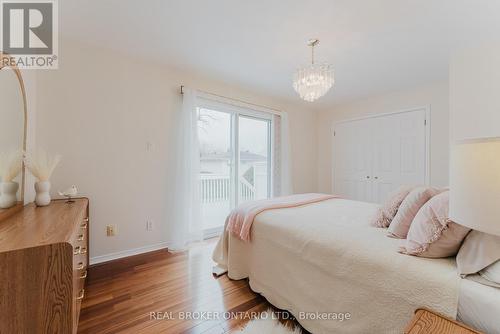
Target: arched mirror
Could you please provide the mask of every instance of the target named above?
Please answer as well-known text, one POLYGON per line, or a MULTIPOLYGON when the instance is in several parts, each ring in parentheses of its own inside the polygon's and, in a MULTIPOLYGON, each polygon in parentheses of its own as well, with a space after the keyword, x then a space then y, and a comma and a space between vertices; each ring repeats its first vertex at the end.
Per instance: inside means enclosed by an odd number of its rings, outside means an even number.
POLYGON ((0 179, 0 217, 7 211, 14 207, 23 206, 24 196, 25 171, 22 159, 22 155, 26 148, 27 112, 26 97, 23 79, 20 71, 14 64, 10 56, 0 52, 0 179))

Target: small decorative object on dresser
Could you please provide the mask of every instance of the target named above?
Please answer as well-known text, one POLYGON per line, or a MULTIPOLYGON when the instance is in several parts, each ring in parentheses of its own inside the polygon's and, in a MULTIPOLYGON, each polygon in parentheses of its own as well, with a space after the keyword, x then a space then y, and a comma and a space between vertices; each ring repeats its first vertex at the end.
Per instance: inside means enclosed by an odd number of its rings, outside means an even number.
POLYGON ((6 209, 10 208, 16 204, 17 200, 17 195, 16 195, 19 188, 19 184, 16 182, 3 182, 3 180, 0 184, 0 208, 2 209, 6 209))
POLYGON ((0 209, 7 209, 13 206, 17 203, 17 194, 19 187, 19 183, 13 181, 18 175, 21 171, 22 167, 22 159, 23 155, 22 151, 18 150, 10 153, 0 153, 0 209))
POLYGON ((406 334, 481 334, 481 333, 467 326, 442 316, 432 311, 425 309, 417 309, 414 317, 404 332, 406 334))
POLYGON ((61 156, 57 155, 51 158, 44 150, 38 150, 36 153, 27 154, 25 161, 26 166, 31 173, 37 178, 37 182, 35 184, 35 192, 36 190, 35 202, 37 206, 45 206, 49 205, 51 200, 50 193, 50 182, 49 180, 54 170, 61 160, 61 156))
POLYGON ((71 187, 63 191, 59 191, 58 193, 59 195, 67 198, 66 204, 67 203, 74 203, 73 197, 74 198, 77 196, 78 192, 77 186, 73 185, 71 187))
POLYGON ((36 208, 34 204, 27 205, 22 210, 0 222, 0 319, 0 333, 58 333, 73 334, 77 332, 77 328, 81 303, 84 297, 84 287, 89 257, 88 247, 89 227, 89 203, 87 199, 77 199, 73 205, 66 205, 63 200, 57 200, 49 207, 36 208))

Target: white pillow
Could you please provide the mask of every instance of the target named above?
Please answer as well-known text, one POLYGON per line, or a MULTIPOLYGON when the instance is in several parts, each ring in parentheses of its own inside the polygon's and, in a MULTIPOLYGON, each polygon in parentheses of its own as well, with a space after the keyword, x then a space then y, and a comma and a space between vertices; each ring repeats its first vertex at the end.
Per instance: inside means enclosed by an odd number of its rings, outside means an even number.
POLYGON ((500 260, 487 267, 479 272, 479 275, 485 279, 494 283, 500 285, 500 260))
POLYGON ((470 275, 475 274, 489 266, 500 260, 500 236, 491 235, 474 230, 472 230, 465 239, 460 249, 456 258, 458 273, 461 275, 470 275))

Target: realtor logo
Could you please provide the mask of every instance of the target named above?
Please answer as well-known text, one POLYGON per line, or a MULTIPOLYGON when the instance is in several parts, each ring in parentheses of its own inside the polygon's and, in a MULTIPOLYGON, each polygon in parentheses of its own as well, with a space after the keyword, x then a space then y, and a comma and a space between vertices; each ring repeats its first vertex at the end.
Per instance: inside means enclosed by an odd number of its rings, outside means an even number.
POLYGON ((11 0, 0 0, 2 25, 0 50, 8 54, 15 60, 15 64, 20 68, 57 68, 57 3, 53 0, 33 0, 29 1, 11 0))

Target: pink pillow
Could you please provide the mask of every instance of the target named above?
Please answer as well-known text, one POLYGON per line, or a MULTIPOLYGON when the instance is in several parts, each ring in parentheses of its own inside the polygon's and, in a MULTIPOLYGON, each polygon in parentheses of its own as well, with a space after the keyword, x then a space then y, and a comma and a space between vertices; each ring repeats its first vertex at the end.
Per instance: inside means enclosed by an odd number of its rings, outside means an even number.
POLYGON ((470 229, 450 221, 448 217, 449 205, 449 190, 431 198, 418 212, 410 227, 406 240, 402 241, 400 249, 401 253, 431 258, 442 258, 456 255, 463 241, 469 232, 470 229))
POLYGON ((420 209, 427 201, 440 192, 437 188, 425 187, 419 187, 414 189, 413 189, 403 201, 400 206, 395 217, 389 227, 388 232, 388 236, 398 238, 405 239, 410 228, 410 225, 420 209))
POLYGON ((376 215, 372 219, 370 223, 371 225, 376 227, 385 228, 389 227, 401 204, 405 198, 416 186, 401 186, 395 191, 390 194, 388 198, 384 203, 377 211, 376 215))

